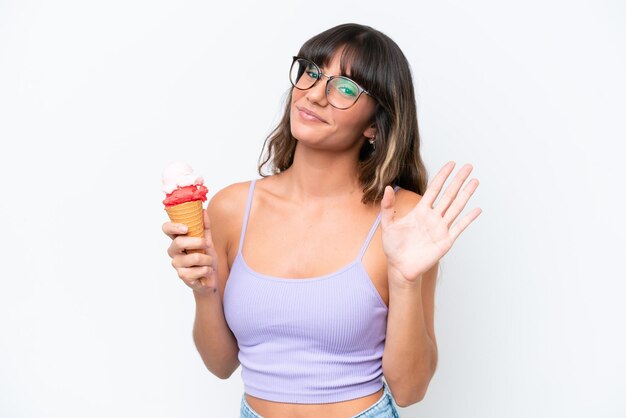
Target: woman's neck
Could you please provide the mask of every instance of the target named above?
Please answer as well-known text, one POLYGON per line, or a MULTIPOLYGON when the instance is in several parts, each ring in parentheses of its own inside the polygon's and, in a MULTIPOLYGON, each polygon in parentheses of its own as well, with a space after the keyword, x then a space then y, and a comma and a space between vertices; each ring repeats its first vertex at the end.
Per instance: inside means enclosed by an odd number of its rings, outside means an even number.
POLYGON ((289 168, 279 174, 281 182, 286 191, 292 198, 303 201, 317 200, 340 199, 351 197, 362 195, 361 187, 358 178, 358 156, 354 152, 340 153, 336 151, 322 151, 300 146, 296 146, 293 163, 289 168))

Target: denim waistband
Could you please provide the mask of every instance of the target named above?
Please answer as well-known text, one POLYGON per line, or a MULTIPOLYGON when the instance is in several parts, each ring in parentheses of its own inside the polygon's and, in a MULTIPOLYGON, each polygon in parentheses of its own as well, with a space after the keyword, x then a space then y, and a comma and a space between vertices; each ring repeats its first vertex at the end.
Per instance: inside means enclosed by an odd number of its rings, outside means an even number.
MULTIPOLYGON (((350 418, 399 418, 399 414, 394 404, 393 398, 387 385, 383 380, 383 393, 376 403, 375 403, 366 409, 358 413, 350 418)), ((264 418, 255 411, 254 411, 247 401, 245 391, 241 400, 240 418, 264 418)))

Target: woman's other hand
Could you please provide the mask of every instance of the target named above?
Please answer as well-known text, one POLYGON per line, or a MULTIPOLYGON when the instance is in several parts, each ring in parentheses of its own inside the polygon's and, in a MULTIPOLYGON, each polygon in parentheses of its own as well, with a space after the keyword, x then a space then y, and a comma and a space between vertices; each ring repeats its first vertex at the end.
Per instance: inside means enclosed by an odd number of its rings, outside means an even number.
POLYGON ((172 240, 167 252, 172 260, 171 264, 175 269, 179 277, 186 285, 199 294, 209 294, 217 291, 217 255, 213 245, 210 228, 210 220, 206 210, 203 208, 204 233, 204 237, 190 237, 183 235, 187 232, 187 228, 184 224, 169 222, 165 222, 162 227, 163 232, 172 240), (186 254, 187 249, 201 249, 205 253, 196 253, 186 254))

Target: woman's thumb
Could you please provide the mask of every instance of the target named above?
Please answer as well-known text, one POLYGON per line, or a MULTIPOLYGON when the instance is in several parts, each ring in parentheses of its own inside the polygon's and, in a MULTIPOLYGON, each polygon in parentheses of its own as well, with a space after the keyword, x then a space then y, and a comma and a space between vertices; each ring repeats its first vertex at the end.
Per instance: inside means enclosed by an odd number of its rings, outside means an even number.
POLYGON ((390 186, 385 186, 383 197, 381 201, 381 221, 383 229, 388 225, 394 221, 395 213, 395 196, 394 189, 390 186))

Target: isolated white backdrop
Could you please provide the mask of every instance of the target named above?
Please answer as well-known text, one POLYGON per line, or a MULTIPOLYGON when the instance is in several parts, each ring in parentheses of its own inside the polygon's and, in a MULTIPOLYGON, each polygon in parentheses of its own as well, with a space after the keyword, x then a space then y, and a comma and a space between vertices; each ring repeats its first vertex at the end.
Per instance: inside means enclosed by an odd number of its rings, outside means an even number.
POLYGON ((0 417, 236 417, 243 388, 239 368, 229 380, 220 380, 206 370, 191 340, 195 304, 190 290, 179 280, 165 251, 170 241, 160 230, 167 218, 161 204, 160 175, 166 163, 184 159, 204 175, 210 196, 229 184, 258 177, 256 166, 264 138, 278 121, 287 89, 290 58, 308 38, 338 23, 355 22, 371 25, 395 39, 408 58, 414 75, 424 159, 431 176, 448 160, 472 164, 480 185, 465 212, 477 206, 484 210, 444 258, 436 299, 436 330, 439 348, 439 366, 424 401, 401 410, 402 418, 626 417, 625 303, 623 162, 625 133, 626 7, 620 1, 463 1, 235 2, 116 0, 107 2, 2 0, 0 6, 0 218, 2 223, 0 298, 0 417))

